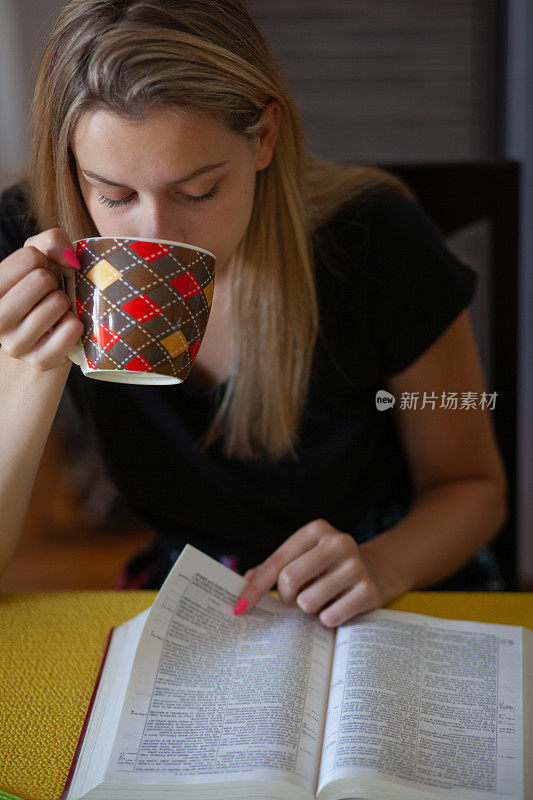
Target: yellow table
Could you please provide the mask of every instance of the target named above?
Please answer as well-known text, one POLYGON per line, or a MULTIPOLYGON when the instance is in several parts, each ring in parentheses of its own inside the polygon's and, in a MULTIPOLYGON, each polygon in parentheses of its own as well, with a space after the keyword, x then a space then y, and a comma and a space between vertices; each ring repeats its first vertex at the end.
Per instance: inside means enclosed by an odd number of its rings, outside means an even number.
MULTIPOLYGON (((153 591, 65 591, 55 592, 0 594, 0 788, 25 800, 57 800, 61 796, 91 696, 110 628, 121 624, 152 604, 157 593, 153 591)), ((456 619, 467 619, 533 627, 533 593, 484 593, 412 592, 391 603, 388 608, 456 619)))

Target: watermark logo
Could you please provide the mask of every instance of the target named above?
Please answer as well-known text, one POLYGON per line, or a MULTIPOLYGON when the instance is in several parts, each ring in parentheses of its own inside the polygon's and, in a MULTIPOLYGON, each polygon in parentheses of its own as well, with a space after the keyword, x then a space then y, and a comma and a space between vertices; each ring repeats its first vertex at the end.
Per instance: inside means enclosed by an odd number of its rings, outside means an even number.
MULTIPOLYGON (((449 410, 465 410, 482 409, 494 410, 498 392, 489 393, 485 392, 443 392, 439 395, 433 392, 402 392, 398 406, 399 410, 421 410, 429 406, 432 410, 439 408, 449 410)), ((375 400, 377 410, 386 410, 395 406, 396 398, 386 390, 377 390, 375 400)))
POLYGON ((393 407, 396 401, 394 396, 385 390, 378 390, 375 400, 376 404, 376 408, 379 410, 386 410, 393 407))

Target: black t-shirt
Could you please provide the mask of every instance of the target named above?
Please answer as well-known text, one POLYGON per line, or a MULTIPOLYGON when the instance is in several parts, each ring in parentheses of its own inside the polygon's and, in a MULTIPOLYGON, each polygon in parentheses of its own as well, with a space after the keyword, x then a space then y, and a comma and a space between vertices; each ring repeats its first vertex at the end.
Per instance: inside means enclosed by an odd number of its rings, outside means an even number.
MULTIPOLYGON (((300 527, 319 517, 358 539, 358 525, 368 512, 397 503, 410 504, 412 490, 408 466, 390 410, 376 409, 376 391, 387 388, 383 377, 400 372, 424 352, 474 298, 478 274, 450 252, 436 224, 420 206, 387 188, 367 201, 350 200, 313 234, 321 329, 313 359, 311 386, 296 447, 298 460, 247 462, 224 458, 220 440, 203 453, 196 443, 212 419, 221 397, 220 389, 201 391, 187 385, 145 386, 115 384, 85 377, 78 366, 72 365, 66 388, 84 420, 90 438, 123 498, 165 541, 190 542, 201 549, 241 553, 252 563, 259 563, 300 527)), ((14 186, 0 196, 0 259, 22 246, 26 238, 36 232, 32 219, 27 219, 24 195, 14 186)))

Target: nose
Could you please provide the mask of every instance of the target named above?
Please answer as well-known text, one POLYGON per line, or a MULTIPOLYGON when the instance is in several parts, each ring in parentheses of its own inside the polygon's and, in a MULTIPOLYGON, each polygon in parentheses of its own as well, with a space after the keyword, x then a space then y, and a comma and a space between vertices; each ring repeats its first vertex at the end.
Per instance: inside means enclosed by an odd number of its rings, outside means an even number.
POLYGON ((185 232, 177 225, 156 221, 152 224, 148 223, 140 226, 141 232, 139 238, 178 241, 185 242, 185 232))
POLYGON ((141 226, 142 234, 142 238, 151 239, 155 239, 177 241, 184 241, 185 233, 180 228, 175 225, 171 225, 167 223, 159 223, 155 224, 149 224, 141 226))
POLYGON ((139 238, 171 240, 172 241, 186 241, 185 237, 186 233, 183 226, 179 220, 179 216, 175 209, 168 203, 152 201, 145 204, 143 209, 140 209, 140 214, 138 224, 139 234, 139 238))

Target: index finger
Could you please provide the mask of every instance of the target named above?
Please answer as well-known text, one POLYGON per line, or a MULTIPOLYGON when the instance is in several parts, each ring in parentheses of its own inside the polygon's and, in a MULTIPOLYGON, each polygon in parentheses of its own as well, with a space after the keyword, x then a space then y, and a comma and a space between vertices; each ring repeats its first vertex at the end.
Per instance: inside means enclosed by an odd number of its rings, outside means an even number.
POLYGON ((282 569, 288 564, 314 546, 318 540, 316 529, 312 522, 294 533, 260 565, 254 568, 254 573, 234 607, 234 614, 238 615, 247 610, 251 610, 257 603, 275 584, 282 569))
POLYGON ((9 255, 2 261, 2 268, 0 271, 0 297, 3 297, 6 293, 29 273, 36 268, 43 267, 51 270, 52 266, 51 262, 43 252, 34 247, 20 248, 9 255))

